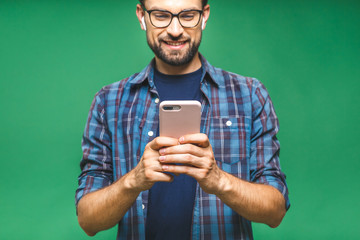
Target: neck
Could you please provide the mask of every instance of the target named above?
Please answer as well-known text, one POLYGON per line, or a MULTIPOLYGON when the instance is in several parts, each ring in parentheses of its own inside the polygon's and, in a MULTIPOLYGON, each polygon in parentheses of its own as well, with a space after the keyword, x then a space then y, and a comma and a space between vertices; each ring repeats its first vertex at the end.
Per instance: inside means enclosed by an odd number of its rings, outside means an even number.
POLYGON ((164 74, 171 75, 181 75, 193 72, 197 70, 201 67, 201 61, 199 57, 199 54, 197 53, 192 60, 188 63, 180 66, 176 66, 170 65, 166 63, 160 59, 155 56, 156 65, 156 69, 160 72, 164 74))

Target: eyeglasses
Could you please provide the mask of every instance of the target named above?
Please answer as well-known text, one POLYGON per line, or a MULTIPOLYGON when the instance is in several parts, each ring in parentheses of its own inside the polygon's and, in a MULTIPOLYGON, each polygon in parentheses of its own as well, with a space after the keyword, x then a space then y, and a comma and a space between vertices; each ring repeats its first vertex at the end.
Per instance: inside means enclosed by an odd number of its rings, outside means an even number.
POLYGON ((157 28, 163 28, 167 27, 171 24, 173 17, 177 17, 179 22, 182 27, 187 28, 191 28, 195 27, 199 24, 201 15, 202 15, 203 11, 201 10, 186 10, 182 11, 177 14, 174 14, 168 11, 164 10, 146 10, 144 7, 144 11, 148 12, 148 13, 150 17, 150 21, 153 26, 157 28))

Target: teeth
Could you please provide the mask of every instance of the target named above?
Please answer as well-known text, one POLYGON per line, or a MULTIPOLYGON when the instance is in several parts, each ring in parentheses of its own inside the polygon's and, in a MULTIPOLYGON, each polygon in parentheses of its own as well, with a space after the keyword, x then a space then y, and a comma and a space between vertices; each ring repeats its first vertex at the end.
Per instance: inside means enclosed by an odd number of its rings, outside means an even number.
POLYGON ((184 42, 167 42, 168 45, 177 46, 184 44, 184 42))

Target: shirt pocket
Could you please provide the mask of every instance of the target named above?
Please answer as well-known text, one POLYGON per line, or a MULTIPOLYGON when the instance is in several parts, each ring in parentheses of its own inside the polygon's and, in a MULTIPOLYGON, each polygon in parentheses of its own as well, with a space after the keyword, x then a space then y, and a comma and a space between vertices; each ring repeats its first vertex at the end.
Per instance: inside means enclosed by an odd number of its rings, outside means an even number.
POLYGON ((211 125, 209 137, 213 149, 215 160, 228 164, 233 164, 238 162, 247 158, 249 154, 249 142, 251 122, 250 118, 243 116, 238 116, 234 117, 213 117, 211 120, 211 125))

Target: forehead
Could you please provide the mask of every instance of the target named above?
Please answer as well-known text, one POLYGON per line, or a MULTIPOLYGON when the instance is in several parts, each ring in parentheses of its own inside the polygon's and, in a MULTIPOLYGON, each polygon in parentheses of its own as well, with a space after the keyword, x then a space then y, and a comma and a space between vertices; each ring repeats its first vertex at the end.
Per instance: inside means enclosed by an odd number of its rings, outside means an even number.
POLYGON ((160 9, 172 11, 176 11, 175 12, 187 9, 201 9, 202 7, 202 0, 145 0, 145 5, 148 10, 156 9, 160 9))

